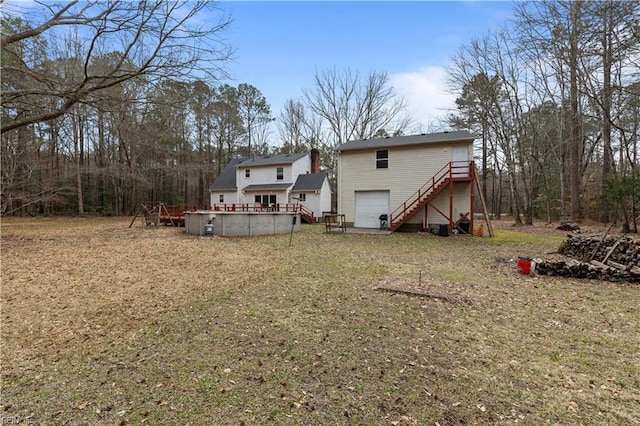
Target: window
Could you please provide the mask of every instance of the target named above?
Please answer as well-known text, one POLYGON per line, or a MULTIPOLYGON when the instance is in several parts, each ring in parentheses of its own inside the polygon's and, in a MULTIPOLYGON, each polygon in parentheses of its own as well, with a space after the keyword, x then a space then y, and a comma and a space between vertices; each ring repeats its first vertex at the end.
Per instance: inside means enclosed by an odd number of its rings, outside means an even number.
POLYGON ((219 197, 219 201, 220 203, 224 203, 224 194, 220 194, 219 197))
POLYGON ((245 178, 250 178, 250 169, 245 169, 245 178))
POLYGON ((376 168, 379 169, 384 169, 388 168, 388 150, 378 150, 380 151, 376 151, 376 168))
POLYGON ((276 203, 276 195, 255 195, 254 199, 256 204, 261 204, 264 206, 275 205, 276 203))
POLYGON ((284 178, 284 168, 282 167, 278 167, 276 171, 276 179, 279 180, 283 180, 284 178))
POLYGON ((304 193, 300 193, 298 196, 299 201, 302 202, 306 202, 306 194, 304 193))

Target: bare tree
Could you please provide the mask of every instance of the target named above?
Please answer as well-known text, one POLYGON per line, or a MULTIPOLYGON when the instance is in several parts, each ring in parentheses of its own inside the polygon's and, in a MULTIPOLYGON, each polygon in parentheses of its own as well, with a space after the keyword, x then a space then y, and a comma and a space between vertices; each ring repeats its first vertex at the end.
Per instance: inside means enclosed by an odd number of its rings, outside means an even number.
POLYGON ((301 101, 290 99, 285 102, 280 114, 278 121, 278 128, 281 140, 283 141, 282 152, 293 153, 310 150, 316 148, 326 151, 326 146, 323 145, 324 141, 322 123, 319 117, 311 114, 301 101))
POLYGON ((28 21, 29 25, 16 25, 10 7, 4 10, 1 47, 3 60, 2 133, 35 123, 46 121, 67 114, 76 103, 89 102, 91 94, 138 77, 152 81, 160 78, 183 79, 196 70, 207 76, 220 77, 223 73, 222 65, 233 52, 219 37, 229 24, 231 19, 220 14, 216 3, 203 0, 197 1, 184 0, 167 2, 161 0, 137 2, 115 0, 107 2, 95 0, 81 2, 74 0, 62 6, 38 0, 39 11, 46 11, 46 18, 37 21, 35 9, 29 9, 22 21, 28 21), (45 69, 34 49, 45 50, 64 28, 77 30, 84 40, 79 55, 73 59, 78 61, 81 72, 70 79, 45 69), (112 56, 110 68, 92 67, 94 60, 108 54, 112 56), (208 17, 204 26, 202 16, 208 17))
POLYGON ((553 82, 548 86, 555 90, 554 86, 559 87, 561 98, 558 103, 563 107, 562 121, 567 130, 569 170, 570 208, 568 213, 572 219, 577 220, 583 217, 581 185, 589 150, 585 147, 584 120, 584 80, 587 73, 582 66, 585 57, 589 54, 588 47, 590 40, 590 29, 594 24, 589 10, 594 4, 587 2, 579 2, 542 0, 516 6, 516 21, 520 36, 519 40, 523 50, 531 48, 538 60, 550 65, 549 70, 553 70, 553 82))
POLYGON ((399 135, 410 125, 410 119, 403 115, 406 105, 405 101, 394 94, 387 74, 383 72, 372 72, 363 78, 359 73, 347 69, 340 71, 335 68, 315 73, 313 87, 302 91, 304 103, 314 116, 320 118, 323 127, 327 128, 326 136, 327 140, 320 141, 323 147, 323 161, 335 193, 336 187, 335 173, 337 162, 336 147, 350 140, 370 138, 380 134, 399 135))
POLYGON ((360 74, 349 69, 341 71, 334 68, 317 73, 314 77, 314 85, 312 89, 303 90, 303 95, 306 106, 315 114, 322 118, 330 128, 336 146, 353 139, 365 139, 373 136, 382 129, 391 134, 403 132, 409 121, 401 115, 406 106, 405 101, 394 94, 393 89, 389 84, 389 79, 387 74, 383 72, 372 72, 364 79, 360 74))

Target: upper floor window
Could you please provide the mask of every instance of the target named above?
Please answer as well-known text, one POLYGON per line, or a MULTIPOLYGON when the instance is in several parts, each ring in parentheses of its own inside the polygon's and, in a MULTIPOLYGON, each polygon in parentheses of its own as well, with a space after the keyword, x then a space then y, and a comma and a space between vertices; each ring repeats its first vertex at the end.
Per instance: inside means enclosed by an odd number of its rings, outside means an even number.
POLYGON ((384 169, 388 168, 388 150, 378 150, 380 151, 376 151, 376 168, 379 169, 384 169))
POLYGON ((250 169, 245 169, 245 178, 250 178, 250 169))
POLYGON ((298 196, 298 200, 301 202, 306 202, 306 193, 300 193, 298 196))
POLYGON ((224 194, 220 194, 219 197, 219 201, 220 203, 224 203, 224 194))
POLYGON ((284 168, 282 167, 278 167, 276 171, 276 179, 279 180, 283 180, 284 178, 284 168))

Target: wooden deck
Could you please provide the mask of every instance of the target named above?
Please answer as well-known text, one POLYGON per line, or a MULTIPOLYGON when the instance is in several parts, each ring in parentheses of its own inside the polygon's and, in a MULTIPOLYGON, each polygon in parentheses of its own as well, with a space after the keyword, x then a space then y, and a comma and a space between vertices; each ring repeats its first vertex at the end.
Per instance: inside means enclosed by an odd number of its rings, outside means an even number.
POLYGON ((285 212, 289 213, 296 212, 300 213, 301 220, 311 224, 316 222, 316 218, 313 212, 305 207, 304 205, 298 204, 277 203, 275 204, 247 203, 239 203, 235 204, 215 204, 211 207, 213 211, 230 212, 285 212))

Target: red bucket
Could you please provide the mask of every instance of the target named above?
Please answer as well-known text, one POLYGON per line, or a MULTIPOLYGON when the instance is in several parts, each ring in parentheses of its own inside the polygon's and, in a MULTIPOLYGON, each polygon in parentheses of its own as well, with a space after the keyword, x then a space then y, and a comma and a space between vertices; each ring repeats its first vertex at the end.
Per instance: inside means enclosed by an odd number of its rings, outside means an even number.
POLYGON ((531 261, 532 260, 519 258, 517 261, 517 267, 520 273, 525 275, 529 275, 530 274, 531 266, 531 261))

